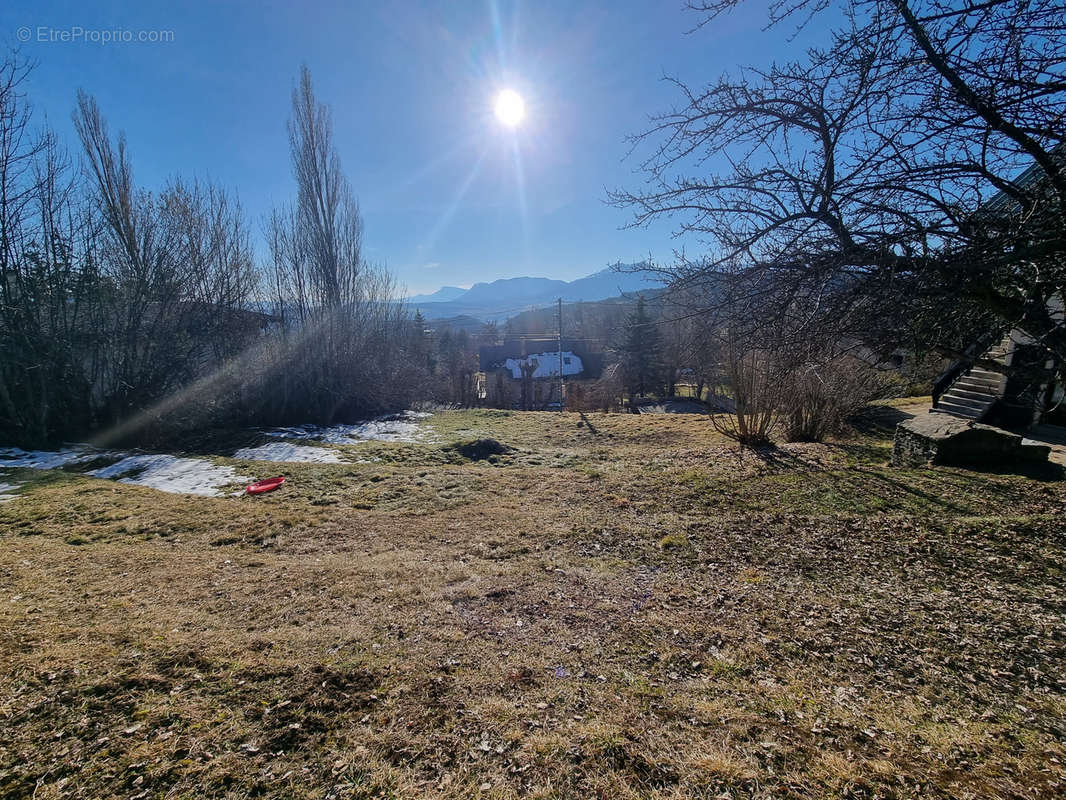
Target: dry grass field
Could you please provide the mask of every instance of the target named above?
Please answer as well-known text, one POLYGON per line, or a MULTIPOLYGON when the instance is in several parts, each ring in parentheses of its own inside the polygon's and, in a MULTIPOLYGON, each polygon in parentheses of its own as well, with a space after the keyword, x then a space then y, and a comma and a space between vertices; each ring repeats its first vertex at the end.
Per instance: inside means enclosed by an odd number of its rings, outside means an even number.
POLYGON ((741 453, 697 417, 457 411, 431 417, 433 444, 368 443, 337 448, 359 463, 268 465, 224 459, 245 474, 288 474, 284 489, 261 497, 189 497, 96 479, 74 472, 20 472, 28 491, 0 508, 0 798, 822 798, 1052 798, 1066 795, 1066 485, 1057 476, 889 468, 889 409, 850 438, 824 445, 787 445, 767 454, 741 453), (478 460, 455 444, 485 437, 496 438, 512 452, 478 460))

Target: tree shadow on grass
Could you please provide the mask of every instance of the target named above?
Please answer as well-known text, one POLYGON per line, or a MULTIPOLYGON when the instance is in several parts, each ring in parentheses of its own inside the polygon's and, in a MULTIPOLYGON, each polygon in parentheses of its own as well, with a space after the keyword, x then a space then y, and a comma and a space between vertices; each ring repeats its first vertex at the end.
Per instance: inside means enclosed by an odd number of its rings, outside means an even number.
POLYGON ((1066 479, 1066 469, 1061 465, 1051 462, 1023 462, 994 465, 962 467, 952 467, 956 469, 962 469, 980 474, 1024 477, 1033 480, 1041 482, 1058 482, 1066 479))
MULTIPOLYGON (((1002 465, 990 468, 972 469, 934 466, 922 469, 899 469, 886 466, 828 464, 777 448, 748 450, 763 463, 778 473, 808 473, 811 477, 809 488, 840 491, 847 505, 868 506, 874 498, 881 504, 879 510, 916 511, 923 507, 964 515, 982 512, 975 504, 1009 507, 1023 502, 1028 494, 1026 487, 1017 483, 992 480, 996 476, 1017 477, 1046 482, 1063 480, 1063 467, 1051 463, 1002 465)), ((826 446, 849 448, 850 444, 826 446)))
POLYGON ((855 431, 862 435, 890 438, 894 433, 897 425, 902 422, 914 418, 914 414, 891 406, 881 405, 869 405, 850 418, 848 422, 855 431))

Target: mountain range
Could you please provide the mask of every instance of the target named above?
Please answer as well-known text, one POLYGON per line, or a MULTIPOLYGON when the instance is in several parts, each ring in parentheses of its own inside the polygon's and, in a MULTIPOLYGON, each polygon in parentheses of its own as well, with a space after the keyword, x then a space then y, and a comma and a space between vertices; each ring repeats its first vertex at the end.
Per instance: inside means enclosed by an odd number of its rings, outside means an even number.
POLYGON ((538 277, 519 277, 476 283, 468 289, 446 286, 430 294, 413 295, 406 300, 427 319, 440 319, 463 315, 475 317, 484 321, 501 321, 520 312, 554 303, 560 298, 565 302, 599 301, 626 294, 662 288, 661 277, 637 264, 617 264, 571 282, 538 277))
POLYGON ((446 302, 458 299, 469 290, 459 287, 449 286, 445 286, 430 294, 420 294, 411 296, 407 298, 407 302, 414 304, 433 302, 446 302))

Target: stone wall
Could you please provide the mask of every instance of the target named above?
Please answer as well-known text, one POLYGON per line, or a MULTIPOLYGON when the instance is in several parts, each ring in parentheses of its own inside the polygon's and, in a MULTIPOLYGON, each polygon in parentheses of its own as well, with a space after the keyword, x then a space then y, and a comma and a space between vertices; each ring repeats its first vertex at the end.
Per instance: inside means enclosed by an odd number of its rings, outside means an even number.
POLYGON ((1042 445, 1023 444, 1021 436, 1001 429, 940 413, 927 413, 898 424, 895 435, 892 458, 893 466, 912 467, 934 464, 965 467, 972 466, 992 467, 1014 465, 1020 463, 1046 462, 1050 448, 1042 445))

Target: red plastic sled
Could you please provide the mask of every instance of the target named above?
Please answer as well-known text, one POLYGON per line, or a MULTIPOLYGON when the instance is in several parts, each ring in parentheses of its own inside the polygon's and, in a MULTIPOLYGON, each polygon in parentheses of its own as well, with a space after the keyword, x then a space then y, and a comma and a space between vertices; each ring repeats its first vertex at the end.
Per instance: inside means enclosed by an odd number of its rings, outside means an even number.
POLYGON ((277 477, 264 480, 249 485, 245 491, 249 494, 262 494, 276 489, 282 485, 285 481, 285 477, 277 477))

